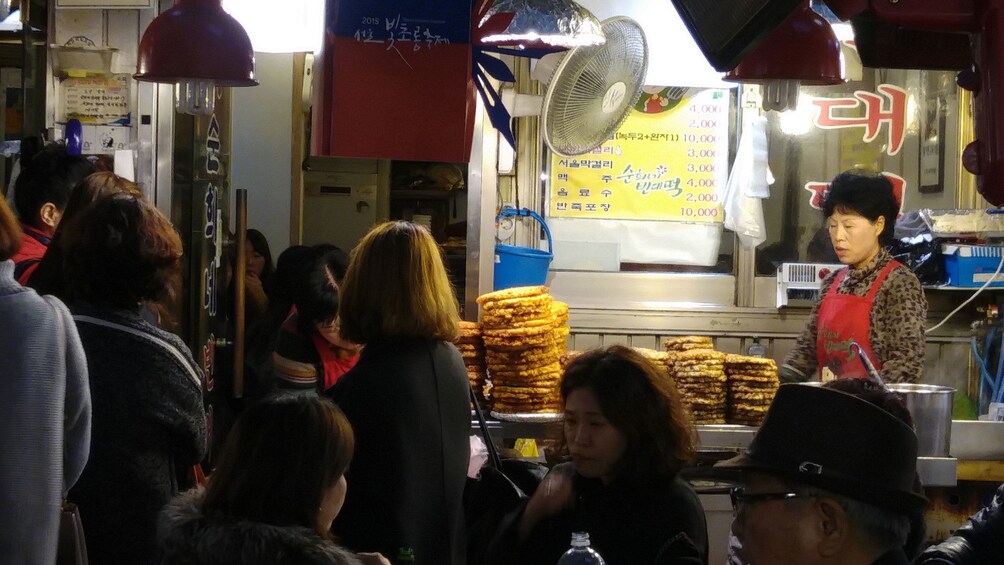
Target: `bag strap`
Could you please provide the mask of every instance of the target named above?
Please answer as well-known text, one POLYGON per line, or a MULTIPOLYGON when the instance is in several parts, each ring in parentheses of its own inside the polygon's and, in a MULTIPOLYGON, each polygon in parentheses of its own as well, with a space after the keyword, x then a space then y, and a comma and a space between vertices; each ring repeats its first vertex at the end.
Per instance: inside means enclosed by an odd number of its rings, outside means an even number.
POLYGON ((202 379, 183 353, 176 347, 172 344, 156 336, 128 326, 106 320, 83 315, 74 315, 73 319, 78 322, 82 322, 107 328, 113 329, 127 333, 145 340, 158 346, 176 359, 185 369, 188 376, 200 391, 203 386, 202 379))
POLYGON ((473 410, 476 416, 483 439, 489 454, 489 460, 493 467, 501 471, 502 467, 501 462, 501 458, 488 429, 486 421, 481 410, 475 393, 472 387, 469 386, 470 399, 473 406, 473 410))

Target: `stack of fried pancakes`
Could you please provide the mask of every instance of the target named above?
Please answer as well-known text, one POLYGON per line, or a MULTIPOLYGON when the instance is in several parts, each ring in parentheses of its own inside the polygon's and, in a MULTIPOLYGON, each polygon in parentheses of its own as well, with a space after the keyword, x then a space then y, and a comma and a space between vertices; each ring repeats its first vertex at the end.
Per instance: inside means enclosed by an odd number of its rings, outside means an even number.
POLYGON ((728 423, 759 426, 773 399, 779 385, 776 362, 772 359, 729 354, 724 361, 728 388, 728 423))
POLYGON ((693 350, 710 350, 714 348, 713 339, 708 336, 680 336, 663 339, 663 345, 666 352, 679 352, 693 350))
POLYGON ((479 399, 484 399, 484 389, 487 379, 485 353, 485 349, 479 324, 475 322, 461 321, 459 335, 455 343, 463 358, 471 385, 479 399))
POLYGON ((541 413, 560 412, 562 408, 559 389, 561 370, 558 360, 565 352, 568 329, 567 323, 568 313, 567 305, 553 300, 544 286, 511 288, 482 295, 476 300, 481 307, 481 323, 489 376, 492 386, 492 410, 501 413, 541 413))
POLYGON ((726 378, 724 370, 725 354, 709 349, 701 349, 692 348, 672 353, 670 372, 684 403, 690 410, 696 424, 724 424, 726 413, 726 378))

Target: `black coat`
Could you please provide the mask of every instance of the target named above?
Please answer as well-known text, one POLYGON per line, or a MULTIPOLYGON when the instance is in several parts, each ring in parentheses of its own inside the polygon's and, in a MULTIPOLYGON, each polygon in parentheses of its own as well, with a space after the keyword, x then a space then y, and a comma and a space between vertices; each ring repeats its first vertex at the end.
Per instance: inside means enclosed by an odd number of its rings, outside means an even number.
POLYGON ((80 508, 90 563, 127 564, 157 563, 155 533, 158 513, 171 498, 186 487, 191 466, 202 460, 207 448, 207 426, 204 403, 201 372, 181 338, 150 325, 136 312, 94 310, 77 305, 72 313, 123 325, 139 333, 170 343, 185 358, 180 360, 148 339, 122 330, 78 320, 77 326, 87 358, 93 411, 90 457, 80 478, 67 497, 80 508))
POLYGON ((541 521, 521 544, 516 541, 516 528, 524 507, 508 517, 502 530, 489 549, 490 563, 512 565, 553 565, 569 547, 572 532, 589 532, 592 547, 602 556, 608 565, 667 565, 707 563, 708 549, 707 528, 703 508, 697 495, 687 483, 678 478, 652 478, 640 481, 616 480, 606 486, 597 479, 590 479, 574 474, 576 500, 573 506, 556 515, 541 521), (681 533, 686 534, 689 542, 676 537, 681 533))
POLYGON ((915 561, 919 565, 948 564, 970 565, 998 563, 1004 560, 1004 483, 999 487, 991 504, 970 517, 967 523, 955 531, 953 535, 941 543, 930 547, 915 561))
POLYGON ((418 565, 463 565, 465 556, 462 498, 469 458, 470 414, 468 377, 461 356, 451 343, 417 338, 371 342, 366 345, 356 366, 344 375, 331 390, 331 397, 342 409, 354 428, 356 440, 355 453, 347 475, 348 489, 344 507, 331 528, 337 538, 356 551, 378 551, 393 559, 401 548, 412 548, 418 565))
POLYGON ((294 526, 283 527, 220 516, 207 517, 202 512, 203 490, 194 489, 178 496, 165 507, 158 524, 158 542, 163 555, 163 565, 361 565, 355 555, 329 541, 323 539, 309 528, 294 526))

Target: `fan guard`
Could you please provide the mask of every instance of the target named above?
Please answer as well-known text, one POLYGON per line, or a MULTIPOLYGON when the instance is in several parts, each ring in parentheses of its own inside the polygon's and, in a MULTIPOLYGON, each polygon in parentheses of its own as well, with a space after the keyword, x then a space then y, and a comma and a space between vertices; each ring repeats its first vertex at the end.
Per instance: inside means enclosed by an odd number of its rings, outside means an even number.
POLYGON ((626 17, 615 17, 603 21, 601 25, 607 41, 602 45, 577 47, 568 53, 559 64, 545 93, 542 110, 544 140, 553 152, 566 156, 580 155, 595 149, 608 139, 624 121, 640 96, 647 70, 648 49, 642 29, 634 20, 626 17))

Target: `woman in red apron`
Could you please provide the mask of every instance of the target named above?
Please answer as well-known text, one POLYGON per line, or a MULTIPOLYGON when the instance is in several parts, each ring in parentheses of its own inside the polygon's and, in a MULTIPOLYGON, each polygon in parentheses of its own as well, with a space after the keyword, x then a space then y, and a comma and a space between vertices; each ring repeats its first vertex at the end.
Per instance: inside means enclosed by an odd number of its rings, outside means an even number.
POLYGON ((839 260, 847 266, 831 275, 825 280, 808 322, 795 347, 784 360, 780 372, 781 382, 789 382, 838 378, 867 378, 867 372, 856 354, 849 346, 852 340, 858 343, 887 382, 914 382, 921 376, 924 364, 924 328, 927 306, 920 283, 909 269, 892 259, 882 245, 891 240, 900 205, 886 177, 843 173, 834 179, 824 201, 824 212, 831 242, 839 260))

